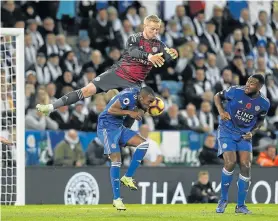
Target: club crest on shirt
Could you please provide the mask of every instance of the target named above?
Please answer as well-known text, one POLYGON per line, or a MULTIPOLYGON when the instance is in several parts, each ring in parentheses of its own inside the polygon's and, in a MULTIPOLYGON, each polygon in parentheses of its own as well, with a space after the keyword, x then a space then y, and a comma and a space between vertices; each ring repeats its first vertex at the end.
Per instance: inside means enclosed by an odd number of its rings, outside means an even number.
POLYGON ((158 48, 156 47, 152 47, 152 50, 155 54, 158 50, 158 48))
POLYGON ((260 106, 255 106, 255 111, 259 111, 260 110, 260 106))

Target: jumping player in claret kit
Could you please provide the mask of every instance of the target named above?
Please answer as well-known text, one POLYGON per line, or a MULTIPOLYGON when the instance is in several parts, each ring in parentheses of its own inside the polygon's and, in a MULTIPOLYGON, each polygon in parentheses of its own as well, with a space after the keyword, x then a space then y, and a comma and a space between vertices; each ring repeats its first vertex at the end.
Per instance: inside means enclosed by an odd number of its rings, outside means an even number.
POLYGON ((108 154, 111 161, 110 174, 112 188, 114 197, 113 198, 113 205, 118 210, 127 210, 120 197, 120 182, 124 185, 132 190, 137 190, 137 187, 132 177, 143 159, 148 148, 149 144, 147 140, 139 135, 134 131, 125 127, 123 124, 126 116, 130 116, 132 118, 140 121, 143 115, 148 109, 151 103, 155 101, 155 92, 149 87, 144 87, 140 89, 136 88, 129 88, 124 90, 111 99, 105 109, 100 115, 98 119, 97 134, 104 146, 104 154, 108 154), (120 147, 124 147, 125 145, 137 147, 134 153, 129 167, 125 175, 120 179, 121 156, 120 147))
POLYGON ((218 110, 221 119, 218 130, 218 155, 224 157, 224 166, 222 170, 221 181, 221 198, 216 209, 216 213, 224 213, 228 202, 228 191, 232 181, 234 169, 237 161, 237 151, 239 156, 240 172, 237 183, 238 189, 238 195, 237 204, 235 210, 236 213, 250 214, 251 213, 245 205, 245 201, 248 191, 251 174, 250 170, 252 157, 252 137, 257 130, 261 127, 270 106, 269 100, 262 95, 260 91, 265 82, 264 77, 260 74, 254 74, 248 78, 248 80, 245 86, 233 86, 223 91, 216 94, 214 98, 215 104, 218 110), (222 102, 227 101, 224 109, 222 102))
POLYGON ((164 43, 157 39, 157 35, 160 29, 161 21, 156 15, 150 15, 144 18, 144 31, 131 35, 126 43, 126 47, 120 60, 108 70, 94 79, 93 81, 83 88, 69 93, 59 99, 52 104, 45 105, 39 104, 36 107, 38 110, 46 115, 58 108, 62 106, 71 105, 84 98, 93 96, 94 94, 107 91, 111 89, 116 89, 120 90, 132 87, 139 87, 152 68, 152 66, 161 67, 166 60, 176 59, 178 55, 177 51, 172 48, 167 48, 164 43))

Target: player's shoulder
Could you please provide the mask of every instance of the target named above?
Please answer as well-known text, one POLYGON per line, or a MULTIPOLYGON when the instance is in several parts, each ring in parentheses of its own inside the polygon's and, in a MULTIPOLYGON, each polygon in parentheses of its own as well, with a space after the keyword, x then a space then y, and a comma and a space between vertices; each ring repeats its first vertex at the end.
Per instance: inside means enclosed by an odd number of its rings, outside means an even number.
POLYGON ((244 86, 238 85, 233 85, 229 87, 225 90, 228 92, 228 91, 233 90, 234 91, 235 90, 244 91, 244 86))
POLYGON ((143 32, 139 32, 137 33, 131 34, 129 37, 131 41, 136 42, 139 37, 140 39, 143 35, 143 32))
POLYGON ((270 102, 268 98, 266 98, 260 91, 260 96, 261 102, 265 105, 263 106, 269 107, 270 106, 270 102))
POLYGON ((135 88, 127 88, 125 89, 121 92, 119 93, 123 96, 125 96, 131 98, 135 100, 137 99, 137 94, 138 96, 139 89, 135 88))

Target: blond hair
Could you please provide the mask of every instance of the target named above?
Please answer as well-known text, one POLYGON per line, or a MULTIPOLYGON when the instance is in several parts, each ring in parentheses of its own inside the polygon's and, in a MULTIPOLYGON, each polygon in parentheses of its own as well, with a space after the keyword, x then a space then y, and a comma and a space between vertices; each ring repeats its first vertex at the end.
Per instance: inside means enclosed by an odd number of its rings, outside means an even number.
POLYGON ((144 24, 148 23, 149 22, 161 23, 161 19, 156 15, 149 15, 145 17, 144 20, 144 24))

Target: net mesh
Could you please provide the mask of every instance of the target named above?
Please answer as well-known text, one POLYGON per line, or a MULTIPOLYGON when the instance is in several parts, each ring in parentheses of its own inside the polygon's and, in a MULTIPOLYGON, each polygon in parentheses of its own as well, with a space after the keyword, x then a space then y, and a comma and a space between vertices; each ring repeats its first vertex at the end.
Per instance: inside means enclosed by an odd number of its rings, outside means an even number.
POLYGON ((0 136, 12 141, 13 145, 9 146, 2 144, 0 144, 1 151, 0 155, 1 163, 1 205, 13 205, 16 201, 16 150, 15 152, 16 144, 16 36, 5 36, 1 35, 1 52, 0 56, 1 62, 1 76, 0 81, 1 91, 0 108, 1 112, 0 119, 0 136))

